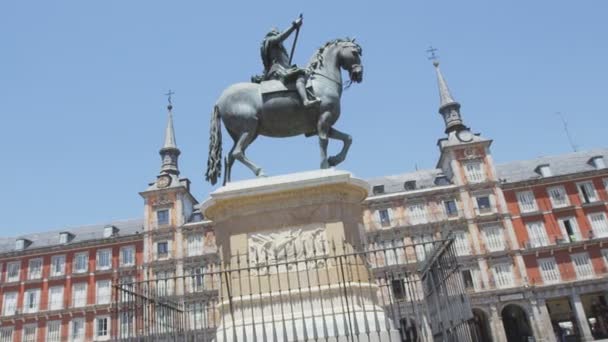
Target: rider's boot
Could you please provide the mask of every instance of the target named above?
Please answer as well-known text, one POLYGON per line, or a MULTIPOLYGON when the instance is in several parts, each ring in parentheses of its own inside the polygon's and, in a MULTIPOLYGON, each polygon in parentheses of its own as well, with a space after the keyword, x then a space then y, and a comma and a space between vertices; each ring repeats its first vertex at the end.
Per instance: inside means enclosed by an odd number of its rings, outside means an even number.
POLYGON ((296 88, 299 95, 305 108, 309 108, 313 106, 317 105, 321 102, 320 99, 313 95, 313 99, 309 99, 307 94, 306 87, 306 82, 304 77, 300 77, 296 82, 296 88))

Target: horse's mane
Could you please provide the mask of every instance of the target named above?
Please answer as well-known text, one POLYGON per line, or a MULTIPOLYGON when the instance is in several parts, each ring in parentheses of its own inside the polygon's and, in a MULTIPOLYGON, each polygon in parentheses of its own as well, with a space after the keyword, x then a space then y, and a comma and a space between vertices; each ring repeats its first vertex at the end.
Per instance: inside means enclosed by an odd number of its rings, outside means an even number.
POLYGON ((362 50, 360 45, 356 43, 354 37, 353 39, 349 38, 338 38, 329 41, 322 45, 312 57, 308 65, 308 69, 312 70, 316 70, 323 66, 324 58, 323 53, 329 48, 340 43, 349 42, 347 43, 352 43, 357 46, 361 54, 362 50))

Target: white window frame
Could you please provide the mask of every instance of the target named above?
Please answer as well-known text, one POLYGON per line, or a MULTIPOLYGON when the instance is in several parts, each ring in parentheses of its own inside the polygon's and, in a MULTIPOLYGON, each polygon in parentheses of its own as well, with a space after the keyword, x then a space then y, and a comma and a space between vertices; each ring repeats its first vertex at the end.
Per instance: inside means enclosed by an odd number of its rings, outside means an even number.
POLYGON ((86 333, 86 322, 84 317, 75 317, 77 318, 73 318, 70 322, 69 333, 69 341, 72 342, 84 342, 85 337, 86 333), (77 331, 78 335, 76 335, 74 330, 75 328, 75 323, 78 323, 80 329, 77 331))
POLYGON ((103 248, 105 249, 101 249, 97 250, 96 255, 96 270, 100 271, 112 269, 112 249, 110 248, 103 248), (102 254, 106 254, 104 253, 108 253, 108 265, 103 265, 101 264, 102 254))
POLYGON ((412 203, 407 206, 407 214, 411 225, 425 224, 428 223, 428 217, 427 210, 428 212, 427 204, 423 202, 417 203, 412 203))
POLYGON ((557 218, 558 223, 561 232, 564 237, 570 242, 582 240, 582 237, 578 222, 575 216, 569 216, 567 217, 561 217, 557 218), (569 221, 574 234, 570 235, 568 234, 565 223, 567 221, 569 221))
POLYGON ((120 255, 119 257, 120 267, 135 266, 136 250, 134 245, 130 245, 128 246, 124 246, 120 248, 120 255), (131 260, 127 262, 124 257, 126 251, 130 251, 130 258, 131 260))
POLYGON ((506 247, 505 240, 504 228, 497 224, 492 225, 482 226, 482 233, 484 240, 486 249, 490 252, 504 251, 506 247), (487 234, 493 231, 498 232, 497 236, 500 236, 496 240, 492 239, 493 235, 497 234, 487 234))
POLYGON ((48 309, 51 310, 60 310, 64 308, 64 286, 54 286, 49 288, 48 293, 48 309), (60 298, 54 298, 53 299, 54 295, 54 294, 60 298))
POLYGON ((23 307, 23 313, 37 313, 40 309, 40 294, 41 290, 38 288, 33 288, 25 291, 24 290, 23 307), (33 303, 29 300, 33 298, 33 303), (30 295, 33 294, 33 297, 30 295))
POLYGON ((494 283, 497 288, 505 288, 514 287, 515 283, 513 268, 513 264, 509 262, 505 262, 503 263, 497 263, 492 266, 492 274, 494 278, 494 283), (505 276, 501 275, 502 273, 511 274, 509 279, 505 278, 505 276), (504 269, 498 269, 504 267, 508 267, 508 272, 504 272, 503 273, 504 269))
POLYGON ((485 163, 480 159, 477 160, 467 161, 463 163, 463 167, 466 179, 470 183, 477 183, 484 182, 487 178, 485 170, 485 163))
POLYGON ((43 266, 43 258, 33 258, 28 260, 28 272, 27 276, 28 280, 33 280, 40 279, 42 278, 43 266), (33 267, 31 266, 36 266, 31 264, 35 263, 33 262, 38 263, 38 269, 36 273, 33 273, 33 267))
POLYGON ((521 191, 516 193, 517 198, 519 207, 521 213, 528 213, 538 211, 538 206, 534 194, 532 190, 527 190, 525 191, 521 191))
POLYGON ((583 252, 579 253, 575 253, 570 255, 575 272, 578 279, 586 279, 591 278, 595 276, 595 272, 593 268, 592 262, 587 252, 583 252))
POLYGON ((73 267, 72 273, 78 274, 79 273, 85 273, 88 271, 89 261, 89 253, 87 252, 78 252, 74 254, 73 267), (80 257, 84 257, 84 268, 78 268, 78 261, 80 257))
POLYGON ((561 208, 566 207, 570 205, 570 200, 567 191, 563 185, 556 186, 548 187, 547 190, 548 197, 549 197, 553 208, 561 208), (558 196, 552 196, 556 194, 558 196))
POLYGON ((77 282, 72 284, 72 299, 71 303, 73 308, 80 307, 84 307, 88 305, 88 283, 86 282, 77 282), (80 292, 76 290, 79 289, 83 289, 81 294, 79 295, 80 292))
POLYGON ((536 261, 538 261, 539 274, 540 273, 544 284, 552 284, 561 282, 561 276, 560 272, 559 267, 554 257, 548 257, 546 258, 540 258, 536 261))
POLYGON ((468 231, 464 230, 455 230, 451 232, 454 236, 454 243, 457 256, 471 255, 471 249, 470 242, 468 236, 468 231))
POLYGON ((37 335, 38 331, 37 327, 37 323, 29 323, 31 324, 27 324, 23 325, 22 330, 22 342, 36 342, 37 340, 37 335), (27 332, 28 330, 32 331, 29 329, 33 329, 33 336, 27 336, 27 332))
POLYGON ((6 280, 6 282, 17 282, 20 280, 21 270, 21 261, 13 261, 7 263, 6 280), (12 267, 16 267, 17 272, 15 276, 11 277, 10 275, 11 269, 12 267))
POLYGON ((477 292, 483 289, 483 284, 482 282, 480 270, 478 266, 474 266, 470 267, 466 267, 462 269, 464 270, 468 270, 471 276, 472 283, 474 292, 477 292))
POLYGON ((496 207, 493 193, 480 193, 473 196, 474 200, 474 207, 477 215, 485 215, 494 213, 496 211, 496 207), (479 206, 478 199, 483 197, 487 197, 488 198, 489 206, 488 208, 480 208, 479 206))
POLYGON ((608 248, 603 248, 605 249, 601 249, 601 251, 602 257, 607 268, 608 268, 608 248))
POLYGON ((13 342, 14 338, 14 326, 7 326, 5 327, 1 327, 0 330, 0 342, 13 342))
POLYGON ((94 324, 94 341, 105 341, 110 340, 111 330, 111 320, 110 316, 106 315, 102 315, 104 316, 99 316, 95 317, 94 324), (99 321, 102 320, 106 320, 105 335, 101 336, 99 336, 100 331, 99 330, 99 321))
POLYGON ((55 320, 51 321, 48 321, 46 325, 46 342, 61 342, 61 338, 62 322, 61 320, 55 320))
POLYGON ((154 243, 154 255, 156 260, 166 260, 171 258, 172 252, 172 240, 166 240, 164 241, 158 241, 154 243), (167 245, 167 253, 162 255, 158 253, 158 244, 160 244, 161 243, 166 243, 167 245))
POLYGON ((53 277, 65 275, 66 257, 65 255, 55 255, 51 257, 51 260, 49 276, 53 277), (59 262, 59 266, 55 264, 59 262))
POLYGON ((535 221, 531 222, 526 222, 526 228, 528 233, 529 241, 528 241, 530 248, 534 248, 548 246, 550 243, 545 226, 543 221, 535 221))
POLYGON ((14 291, 10 291, 12 292, 6 292, 3 294, 2 311, 3 316, 12 316, 16 314, 18 310, 18 292, 14 291), (11 297, 13 298, 9 300, 10 296, 11 297), (9 305, 9 303, 11 304, 13 305, 9 305))
POLYGON ((110 304, 111 300, 111 280, 105 279, 103 280, 97 280, 96 283, 96 304, 101 305, 106 304, 110 304), (104 286, 99 286, 102 285, 104 286))
POLYGON ((593 182, 594 181, 588 180, 590 181, 578 182, 576 184, 578 193, 582 204, 593 203, 598 201, 599 200, 597 191, 593 182), (589 201, 585 201, 585 195, 584 197, 583 188, 587 194, 589 201))
POLYGON ((608 237, 608 219, 606 216, 605 212, 596 212, 587 214, 587 218, 590 224, 593 233, 593 237, 596 238, 608 237), (601 217, 602 223, 599 223, 599 220, 593 218, 595 217, 601 217))
POLYGON ((191 256, 202 255, 203 253, 204 239, 203 234, 195 233, 197 234, 192 234, 188 235, 187 240, 187 256, 191 256))

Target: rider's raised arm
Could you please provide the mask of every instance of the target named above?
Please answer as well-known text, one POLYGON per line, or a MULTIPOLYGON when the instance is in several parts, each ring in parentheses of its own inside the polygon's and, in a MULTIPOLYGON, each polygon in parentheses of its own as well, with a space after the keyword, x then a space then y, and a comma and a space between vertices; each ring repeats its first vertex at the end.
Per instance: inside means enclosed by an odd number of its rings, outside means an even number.
POLYGON ((269 41, 272 44, 276 44, 281 43, 286 39, 287 39, 292 32, 301 25, 302 21, 301 20, 297 20, 292 23, 291 27, 284 31, 278 35, 270 38, 269 41))

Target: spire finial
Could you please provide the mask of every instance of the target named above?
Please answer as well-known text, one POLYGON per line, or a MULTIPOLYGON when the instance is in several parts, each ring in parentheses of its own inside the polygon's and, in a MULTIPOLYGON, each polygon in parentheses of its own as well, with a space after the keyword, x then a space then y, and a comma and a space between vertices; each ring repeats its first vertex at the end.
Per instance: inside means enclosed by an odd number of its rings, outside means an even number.
POLYGON ((427 59, 432 60, 433 62, 433 64, 436 68, 439 64, 439 59, 438 61, 439 56, 435 54, 438 50, 432 46, 429 46, 429 49, 426 50, 427 54, 428 54, 427 59))
POLYGON ((437 77, 440 99, 439 113, 443 116, 446 126, 446 133, 467 129, 462 120, 460 112, 460 104, 453 98, 451 93, 439 67, 439 62, 437 53, 437 49, 431 46, 425 51, 429 54, 428 59, 433 61, 437 77))
POLYGON ((161 173, 168 173, 179 174, 178 165, 178 158, 180 151, 177 147, 176 142, 173 121, 172 108, 173 110, 172 99, 173 91, 170 90, 165 94, 168 98, 168 103, 167 107, 168 113, 167 125, 165 131, 164 143, 163 146, 159 152, 162 158, 162 162, 161 173))

